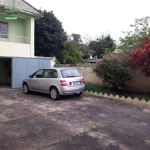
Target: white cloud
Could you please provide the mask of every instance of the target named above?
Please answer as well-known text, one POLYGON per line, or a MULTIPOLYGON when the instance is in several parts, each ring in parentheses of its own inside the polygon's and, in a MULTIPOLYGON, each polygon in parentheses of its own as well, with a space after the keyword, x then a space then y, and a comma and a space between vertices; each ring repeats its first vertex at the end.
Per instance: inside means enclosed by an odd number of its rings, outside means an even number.
POLYGON ((66 32, 70 34, 73 33, 77 33, 82 35, 86 33, 90 35, 99 35, 103 33, 109 32, 112 36, 114 39, 118 39, 122 34, 121 30, 122 31, 128 31, 129 29, 129 25, 134 23, 135 18, 141 18, 150 15, 150 11, 149 7, 150 5, 150 1, 148 0, 94 0, 44 0, 40 1, 34 0, 27 1, 38 9, 41 7, 49 11, 53 10, 54 13, 57 18, 61 21, 66 32))

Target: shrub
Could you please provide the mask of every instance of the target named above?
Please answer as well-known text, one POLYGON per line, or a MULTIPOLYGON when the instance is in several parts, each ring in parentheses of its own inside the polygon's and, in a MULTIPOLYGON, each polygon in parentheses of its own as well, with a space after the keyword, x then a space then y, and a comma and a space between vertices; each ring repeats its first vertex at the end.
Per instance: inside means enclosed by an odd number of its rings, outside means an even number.
POLYGON ((130 53, 129 51, 129 61, 131 68, 135 69, 140 68, 143 73, 147 76, 150 76, 150 37, 146 37, 144 41, 140 44, 140 47, 136 49, 131 51, 130 53))
POLYGON ((105 57, 100 61, 98 62, 93 70, 93 71, 98 77, 102 79, 104 83, 106 83, 110 84, 112 88, 117 89, 123 89, 126 82, 130 80, 131 78, 130 74, 128 70, 128 62, 127 55, 125 54, 112 54, 105 57))

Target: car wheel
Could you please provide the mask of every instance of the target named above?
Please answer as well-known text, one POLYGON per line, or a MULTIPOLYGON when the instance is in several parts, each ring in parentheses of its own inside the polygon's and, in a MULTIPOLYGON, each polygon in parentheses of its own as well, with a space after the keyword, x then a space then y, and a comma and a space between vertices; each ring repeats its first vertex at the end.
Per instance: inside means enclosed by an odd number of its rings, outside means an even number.
POLYGON ((53 100, 57 100, 60 99, 60 95, 58 89, 54 87, 53 86, 50 90, 50 95, 53 100))
POLYGON ((30 91, 28 86, 27 83, 24 83, 23 86, 23 92, 26 94, 28 94, 30 91))
POLYGON ((82 94, 82 92, 74 94, 77 96, 81 96, 82 94))

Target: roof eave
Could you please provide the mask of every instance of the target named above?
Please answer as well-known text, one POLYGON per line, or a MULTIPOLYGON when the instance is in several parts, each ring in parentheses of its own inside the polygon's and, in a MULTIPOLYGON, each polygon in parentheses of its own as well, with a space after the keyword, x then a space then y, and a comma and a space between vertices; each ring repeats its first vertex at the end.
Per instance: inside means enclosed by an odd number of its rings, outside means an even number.
POLYGON ((41 18, 43 16, 41 14, 37 14, 37 13, 30 12, 23 10, 18 9, 19 12, 22 13, 35 17, 37 19, 41 18))
POLYGON ((24 0, 22 0, 22 1, 34 9, 40 14, 40 11, 30 4, 24 0))
MULTIPOLYGON (((20 12, 23 13, 31 15, 38 19, 39 18, 43 17, 42 16, 40 12, 38 10, 37 13, 32 12, 24 10, 23 10, 16 8, 15 9, 15 10, 20 12)), ((7 8, 7 5, 3 5, 1 3, 0 6, 2 6, 6 8, 7 8)), ((23 0, 23 1, 24 1, 25 0, 23 0)), ((35 8, 34 7, 34 9, 35 9, 35 8)))

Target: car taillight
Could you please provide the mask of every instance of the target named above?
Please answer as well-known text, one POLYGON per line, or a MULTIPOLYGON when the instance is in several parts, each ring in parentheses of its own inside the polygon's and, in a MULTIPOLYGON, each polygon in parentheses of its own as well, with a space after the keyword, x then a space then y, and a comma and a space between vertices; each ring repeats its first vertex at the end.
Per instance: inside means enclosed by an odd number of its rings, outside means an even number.
POLYGON ((84 84, 85 83, 84 78, 80 81, 80 84, 84 84))
POLYGON ((67 84, 65 80, 60 80, 61 87, 62 86, 67 86, 67 84))

